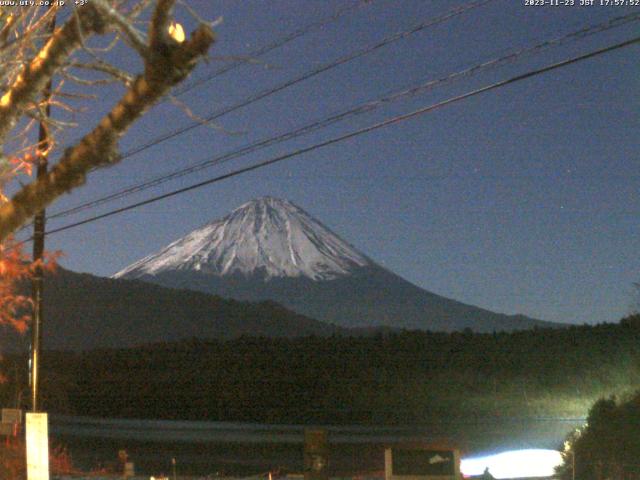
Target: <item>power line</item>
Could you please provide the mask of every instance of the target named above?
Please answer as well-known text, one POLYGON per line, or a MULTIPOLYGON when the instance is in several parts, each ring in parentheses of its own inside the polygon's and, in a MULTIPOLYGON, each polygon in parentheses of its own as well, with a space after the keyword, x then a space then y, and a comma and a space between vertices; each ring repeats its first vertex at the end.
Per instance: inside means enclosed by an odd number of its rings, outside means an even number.
MULTIPOLYGON (((315 30, 323 27, 335 21, 349 13, 367 5, 371 4, 374 0, 359 0, 355 4, 349 5, 341 8, 329 17, 310 23, 298 29, 271 43, 257 49, 247 54, 246 58, 255 58, 260 57, 289 43, 315 30)), ((171 95, 175 97, 182 95, 194 89, 194 88, 210 81, 241 66, 246 64, 246 61, 238 60, 226 66, 216 70, 202 78, 176 89, 171 95)), ((72 145, 78 143, 81 139, 79 138, 69 144, 72 145)))
POLYGON ((211 122, 227 114, 237 110, 301 82, 368 54, 392 43, 461 15, 466 12, 480 7, 496 0, 475 0, 464 5, 456 7, 442 15, 415 25, 409 29, 394 34, 385 38, 379 42, 342 57, 329 63, 307 72, 300 76, 247 98, 239 103, 214 112, 202 120, 206 122, 196 121, 173 131, 162 135, 146 143, 133 148, 121 154, 120 160, 130 157, 170 139, 174 138, 200 126, 211 122))
POLYGON ((210 123, 226 114, 233 112, 311 78, 378 50, 390 44, 432 27, 496 0, 476 0, 452 9, 442 15, 415 25, 409 29, 393 34, 374 44, 346 55, 312 70, 308 71, 293 79, 284 82, 276 86, 253 95, 234 105, 218 110, 203 118, 204 122, 196 121, 180 128, 164 134, 144 144, 139 145, 123 153, 121 159, 128 158, 163 142, 176 137, 205 124, 210 123))
MULTIPOLYGON (((314 30, 319 29, 337 20, 343 16, 362 7, 370 4, 374 0, 360 0, 354 4, 343 7, 330 16, 321 20, 308 24, 289 34, 246 55, 249 58, 255 58, 260 57, 291 42, 296 39, 305 35, 314 30)), ((174 96, 178 96, 188 92, 195 88, 247 63, 243 61, 236 61, 227 66, 223 67, 200 79, 191 82, 177 89, 173 93, 174 96)))
MULTIPOLYGON (((278 156, 262 162, 179 189, 157 196, 67 225, 45 232, 50 235, 64 231, 121 213, 212 184, 252 171, 346 140, 425 114, 448 105, 518 82, 576 63, 610 52, 627 47, 640 42, 640 36, 635 38, 584 54, 509 78, 442 101, 383 121, 330 139, 325 141, 278 156)), ((26 243, 32 239, 28 239, 20 243, 26 243)))
POLYGON ((438 86, 479 73, 488 69, 497 67, 508 62, 514 62, 523 56, 533 54, 543 49, 564 44, 570 40, 576 40, 636 21, 640 20, 640 13, 635 13, 613 18, 599 24, 582 28, 551 40, 547 40, 532 47, 521 48, 503 56, 489 60, 416 86, 391 93, 381 98, 366 102, 357 106, 282 134, 255 142, 227 153, 197 163, 125 188, 95 200, 84 203, 59 212, 49 216, 50 219, 68 216, 145 190, 167 182, 237 158, 278 143, 283 142, 325 127, 353 116, 369 112, 394 101, 419 94, 438 86))

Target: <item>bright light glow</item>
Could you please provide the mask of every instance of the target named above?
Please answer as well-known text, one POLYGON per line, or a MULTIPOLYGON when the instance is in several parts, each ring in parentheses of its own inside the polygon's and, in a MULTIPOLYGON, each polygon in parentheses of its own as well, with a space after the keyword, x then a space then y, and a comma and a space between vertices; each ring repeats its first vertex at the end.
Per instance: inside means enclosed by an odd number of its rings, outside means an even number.
POLYGON ((184 31, 183 27, 178 23, 172 23, 169 27, 169 31, 168 29, 169 34, 176 42, 180 43, 184 42, 186 37, 184 31))
POLYGON ((49 460, 48 437, 48 417, 46 413, 26 413, 26 447, 27 469, 27 478, 34 480, 49 480, 49 460))
POLYGON ((482 475, 487 467, 489 471, 496 479, 509 478, 542 477, 548 477, 554 475, 554 468, 562 463, 560 452, 554 450, 534 449, 509 451, 498 454, 482 457, 461 459, 461 471, 466 476, 482 475))
POLYGON ((7 91, 0 99, 0 106, 5 107, 10 103, 12 97, 12 93, 11 91, 7 91))

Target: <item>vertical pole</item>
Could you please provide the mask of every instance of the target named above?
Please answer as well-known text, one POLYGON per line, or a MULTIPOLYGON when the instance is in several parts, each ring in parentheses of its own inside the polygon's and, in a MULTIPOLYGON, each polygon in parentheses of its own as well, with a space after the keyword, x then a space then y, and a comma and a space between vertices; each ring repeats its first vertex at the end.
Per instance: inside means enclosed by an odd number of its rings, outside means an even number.
MULTIPOLYGON (((44 274, 42 264, 44 249, 44 244, 46 213, 43 208, 34 216, 33 253, 33 259, 35 266, 32 281, 33 317, 32 322, 31 367, 31 410, 37 413, 39 405, 39 376, 42 334, 43 278, 44 274)), ((50 79, 43 92, 43 101, 45 105, 44 119, 40 121, 37 151, 37 179, 46 175, 48 161, 47 157, 51 144, 46 120, 50 115, 50 100, 52 92, 52 82, 50 79)), ((52 15, 47 28, 48 35, 55 31, 55 13, 52 1, 48 12, 52 15)))

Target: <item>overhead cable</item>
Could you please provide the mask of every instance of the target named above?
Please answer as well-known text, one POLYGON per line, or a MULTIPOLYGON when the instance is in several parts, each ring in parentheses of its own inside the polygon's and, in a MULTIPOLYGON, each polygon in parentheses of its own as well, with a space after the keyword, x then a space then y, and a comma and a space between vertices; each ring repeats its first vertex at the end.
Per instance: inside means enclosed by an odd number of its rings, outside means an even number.
MULTIPOLYGON (((282 37, 247 54, 245 58, 255 59, 283 46, 315 30, 322 28, 339 19, 345 15, 362 7, 371 4, 373 0, 361 0, 351 5, 344 6, 328 17, 308 24, 282 37)), ((173 95, 178 96, 188 92, 199 86, 212 80, 226 73, 246 64, 246 61, 238 60, 218 69, 204 77, 190 82, 174 90, 173 95)))
POLYGON ((286 81, 276 86, 250 96, 238 103, 215 111, 202 119, 204 121, 196 121, 177 129, 159 136, 148 142, 134 147, 123 153, 121 158, 128 158, 163 142, 183 134, 194 129, 210 123, 223 116, 238 110, 274 94, 321 74, 378 50, 388 45, 429 28, 440 24, 460 15, 496 0, 476 0, 454 8, 446 13, 431 19, 421 22, 406 30, 393 34, 374 44, 350 53, 335 60, 306 72, 295 78, 286 81))
MULTIPOLYGON (((421 108, 345 134, 340 135, 308 147, 303 148, 221 175, 160 195, 73 223, 47 231, 46 235, 50 235, 71 229, 106 218, 184 193, 278 163, 291 158, 389 126, 417 117, 454 103, 518 82, 592 58, 639 43, 640 37, 636 37, 629 40, 606 47, 515 76, 421 108)), ((28 239, 22 243, 32 240, 28 239)))
POLYGON ((307 134, 348 118, 368 112, 398 100, 414 96, 454 81, 463 78, 518 60, 524 56, 534 54, 543 49, 564 44, 568 41, 578 39, 632 22, 640 20, 640 13, 634 13, 609 20, 605 22, 578 30, 554 39, 545 41, 532 47, 521 48, 500 57, 489 60, 425 83, 388 94, 383 97, 363 103, 320 120, 315 121, 290 131, 265 139, 260 140, 232 151, 196 163, 130 186, 94 200, 80 204, 50 215, 49 219, 64 217, 111 202, 202 170, 231 160, 279 143, 307 134))

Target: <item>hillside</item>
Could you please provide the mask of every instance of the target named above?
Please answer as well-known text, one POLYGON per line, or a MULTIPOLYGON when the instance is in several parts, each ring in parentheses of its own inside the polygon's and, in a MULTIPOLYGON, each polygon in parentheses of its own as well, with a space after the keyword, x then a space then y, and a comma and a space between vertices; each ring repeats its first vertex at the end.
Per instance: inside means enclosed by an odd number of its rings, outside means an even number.
MULTIPOLYGON (((273 337, 307 335, 327 335, 340 331, 340 329, 289 311, 273 302, 242 302, 193 291, 183 291, 137 281, 117 280, 72 272, 60 267, 57 272, 48 276, 45 283, 44 298, 44 309, 46 317, 43 336, 45 348, 60 350, 87 350, 95 348, 120 348, 164 341, 194 338, 232 338, 244 335, 267 336, 273 337)), ((26 339, 16 338, 15 333, 5 330, 2 336, 2 346, 4 350, 14 350, 16 345, 26 346, 26 339)))

